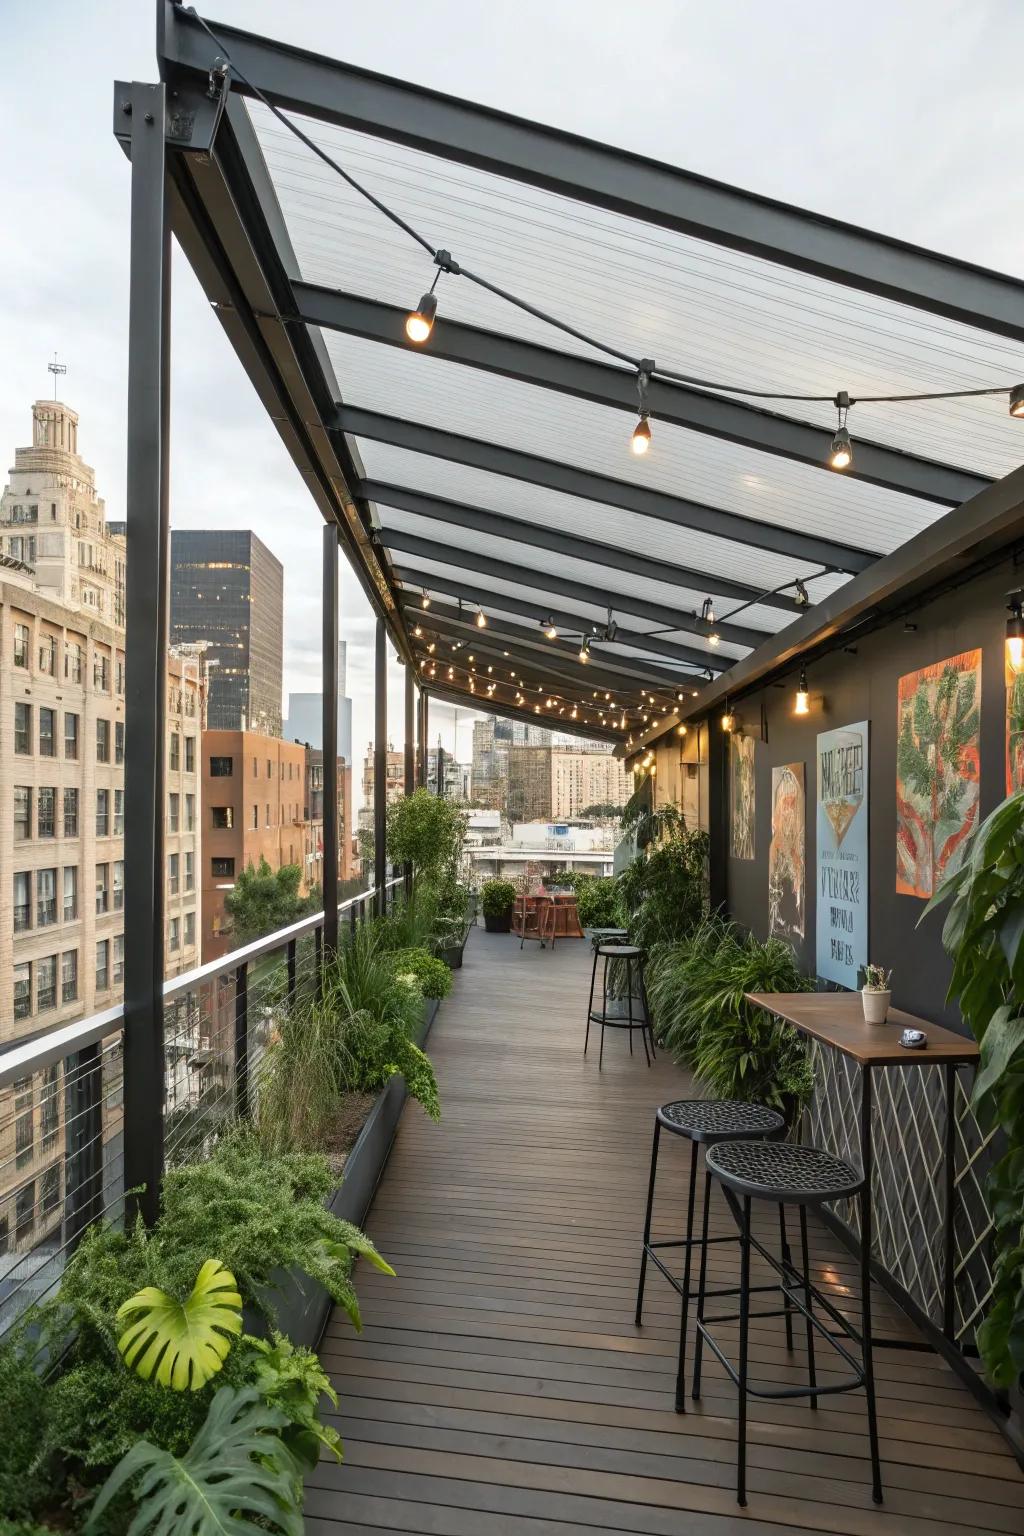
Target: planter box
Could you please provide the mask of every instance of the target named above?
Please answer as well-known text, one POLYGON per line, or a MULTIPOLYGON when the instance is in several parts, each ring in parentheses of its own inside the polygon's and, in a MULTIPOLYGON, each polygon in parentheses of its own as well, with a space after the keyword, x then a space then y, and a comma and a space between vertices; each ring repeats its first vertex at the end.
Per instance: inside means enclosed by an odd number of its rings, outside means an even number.
MULTIPOLYGON (((328 1208, 338 1217, 358 1225, 362 1224, 385 1166, 407 1096, 404 1080, 396 1075, 379 1094, 346 1160, 342 1182, 328 1202, 328 1208)), ((290 1271, 275 1279, 273 1300, 277 1326, 294 1344, 316 1349, 324 1330, 333 1304, 328 1292, 301 1272, 290 1271)), ((425 999, 424 1017, 415 1042, 422 1046, 427 1039, 439 1006, 438 999, 425 999)), ((265 1333, 262 1321, 247 1312, 244 1323, 248 1332, 265 1333)))
POLYGON ((463 930, 461 940, 453 944, 438 948, 437 953, 439 958, 443 959, 452 971, 462 968, 464 948, 468 938, 469 930, 469 924, 463 930))
POLYGON ((503 915, 484 915, 485 931, 492 933, 510 933, 511 927, 512 909, 503 915))

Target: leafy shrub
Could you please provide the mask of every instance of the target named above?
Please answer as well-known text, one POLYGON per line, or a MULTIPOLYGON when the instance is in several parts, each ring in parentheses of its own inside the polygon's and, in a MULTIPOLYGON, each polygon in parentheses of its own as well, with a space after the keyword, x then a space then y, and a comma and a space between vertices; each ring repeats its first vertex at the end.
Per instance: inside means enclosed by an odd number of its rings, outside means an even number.
POLYGON ((585 928, 624 926, 620 923, 620 911, 617 880, 612 877, 600 877, 590 875, 573 881, 580 923, 585 928))
POLYGON ((425 788, 419 788, 411 795, 398 798, 387 807, 386 837, 388 857, 397 864, 411 863, 415 874, 424 884, 435 885, 456 872, 465 834, 465 822, 459 810, 449 801, 434 795, 425 788))
POLYGON ((19 1336, 0 1348, 0 1390, 3 1402, 3 1433, 0 1437, 0 1511, 11 1517, 29 1517, 47 1485, 40 1463, 40 1452, 43 1445, 47 1406, 31 1350, 23 1337, 19 1336))
POLYGON ((433 955, 426 948, 416 948, 393 950, 391 957, 394 973, 399 979, 412 975, 422 996, 428 999, 441 999, 448 995, 452 988, 453 980, 451 971, 444 961, 433 955))
POLYGON ((128 1322, 124 1334, 118 1339, 118 1348, 126 1364, 141 1377, 177 1391, 197 1391, 222 1369, 234 1336, 242 1332, 241 1298, 236 1290, 234 1278, 217 1259, 206 1260, 189 1295, 183 1301, 157 1287, 147 1287, 124 1301, 116 1313, 117 1322, 128 1322))
POLYGON ((683 813, 673 805, 654 812, 638 810, 635 825, 639 853, 617 879, 620 901, 633 941, 645 949, 688 936, 708 912, 708 866, 709 840, 706 832, 687 829, 683 813))
POLYGON ((481 886, 481 908, 485 917, 502 918, 512 911, 516 897, 516 887, 512 882, 500 879, 490 879, 481 886))

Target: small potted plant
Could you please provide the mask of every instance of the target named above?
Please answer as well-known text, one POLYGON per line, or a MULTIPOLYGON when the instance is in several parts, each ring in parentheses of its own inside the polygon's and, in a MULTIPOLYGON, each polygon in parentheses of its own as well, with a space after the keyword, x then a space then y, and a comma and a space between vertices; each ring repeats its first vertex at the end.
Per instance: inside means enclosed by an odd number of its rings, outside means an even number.
POLYGON ((511 882, 493 878, 482 885, 480 896, 486 931, 491 932, 506 933, 510 931, 512 912, 516 896, 516 888, 511 882))
POLYGON ((861 992, 864 1018, 867 1023, 880 1025, 886 1022, 891 996, 890 982, 892 973, 877 965, 867 963, 864 968, 864 984, 861 992))

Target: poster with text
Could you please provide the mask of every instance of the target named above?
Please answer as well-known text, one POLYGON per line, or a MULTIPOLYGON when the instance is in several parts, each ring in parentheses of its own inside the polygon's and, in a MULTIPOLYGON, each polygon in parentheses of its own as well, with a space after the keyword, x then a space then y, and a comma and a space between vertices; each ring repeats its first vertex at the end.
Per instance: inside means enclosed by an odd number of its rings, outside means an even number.
POLYGON ((1008 641, 1004 663, 1006 698, 1006 795, 1011 795, 1024 788, 1024 668, 1016 664, 1008 641))
POLYGON ((816 975, 854 990, 859 986, 859 969, 868 962, 868 725, 866 721, 817 735, 817 814, 816 975))
POLYGON ((929 899, 945 877, 958 870, 978 819, 980 799, 980 757, 979 742, 982 652, 978 649, 962 653, 901 677, 898 686, 897 805, 897 853, 896 892, 929 899))
POLYGON ((769 854, 769 923, 771 935, 790 940, 804 938, 806 896, 805 873, 805 795, 803 763, 797 763, 772 768, 772 836, 769 854))
POLYGON ((730 849, 732 857, 752 861, 755 856, 755 808, 754 741, 752 737, 734 733, 730 736, 730 849))

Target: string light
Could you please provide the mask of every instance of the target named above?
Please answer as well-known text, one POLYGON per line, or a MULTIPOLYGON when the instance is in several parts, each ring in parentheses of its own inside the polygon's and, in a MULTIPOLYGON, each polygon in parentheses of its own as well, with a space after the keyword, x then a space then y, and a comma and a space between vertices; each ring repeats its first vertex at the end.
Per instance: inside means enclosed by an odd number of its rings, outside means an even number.
POLYGON ((637 376, 638 411, 639 418, 633 432, 631 442, 632 453, 637 456, 644 456, 649 450, 652 436, 650 426, 647 399, 650 378, 656 366, 653 360, 642 359, 638 365, 637 376))
POLYGON ((436 642, 431 641, 428 645, 427 649, 428 653, 433 654, 436 648, 436 642))
POLYGON ((810 704, 806 672, 806 667, 801 665, 798 689, 796 694, 794 711, 795 715, 804 716, 810 713, 810 704))
POLYGON ((735 719, 729 707, 728 700, 726 704, 725 712, 721 719, 721 727, 724 732, 731 733, 734 729, 735 723, 735 719))
POLYGON ((681 723, 677 726, 676 731, 677 735, 681 737, 685 737, 687 733, 687 727, 685 723, 681 723))
POLYGON ((541 625, 547 639, 552 640, 556 639, 558 634, 557 628, 552 618, 549 618, 545 620, 541 620, 541 625))
POLYGON ((839 391, 835 398, 837 413, 837 428, 832 441, 829 458, 829 466, 835 470, 844 471, 853 464, 853 445, 847 426, 847 419, 850 406, 849 392, 839 391))
POLYGON ((423 589, 421 601, 421 609, 425 611, 431 606, 431 599, 425 590, 423 589))
POLYGON ((481 606, 478 610, 475 620, 476 626, 481 629, 487 626, 488 620, 481 606))
POLYGON ((1022 616, 1022 601, 1024 594, 1019 591, 1010 595, 1010 601, 1008 605, 1010 616, 1006 624, 1006 635, 1005 648, 1007 661, 1012 671, 1016 674, 1024 670, 1024 616, 1022 616))
POLYGON ((417 624, 414 629, 414 636, 418 638, 422 637, 423 631, 421 626, 417 624))
POLYGON ((1018 384, 1011 389, 1009 395, 1009 414, 1015 418, 1024 418, 1024 384, 1018 384))
POLYGON ((590 656, 589 641, 584 638, 579 653, 579 658, 580 662, 585 664, 589 662, 590 656))

